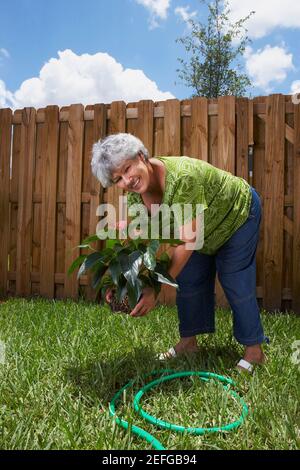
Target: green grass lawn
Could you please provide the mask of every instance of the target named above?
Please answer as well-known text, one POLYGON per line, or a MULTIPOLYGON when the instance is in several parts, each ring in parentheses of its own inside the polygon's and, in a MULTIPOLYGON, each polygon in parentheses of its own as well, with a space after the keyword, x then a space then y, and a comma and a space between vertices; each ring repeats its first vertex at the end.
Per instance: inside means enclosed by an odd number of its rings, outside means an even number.
MULTIPOLYGON (((158 307, 144 318, 134 318, 110 313, 110 309, 85 302, 9 299, 0 305, 0 338, 6 345, 5 363, 0 365, 0 449, 149 449, 150 445, 145 441, 115 425, 109 416, 108 405, 115 393, 131 379, 138 378, 136 391, 143 382, 143 375, 162 367, 155 359, 155 354, 174 345, 178 338, 176 307, 158 307)), ((150 432, 169 450, 205 449, 299 449, 299 366, 292 363, 292 343, 300 337, 299 317, 281 314, 273 315, 263 313, 264 329, 272 342, 265 347, 267 365, 257 368, 251 378, 240 375, 234 367, 242 352, 242 348, 232 337, 230 311, 217 310, 217 333, 198 338, 203 350, 195 356, 172 360, 167 366, 175 370, 206 370, 233 378, 251 411, 243 426, 232 432, 200 436, 184 435, 156 428, 135 415, 130 404, 133 393, 128 391, 118 409, 119 415, 150 432)), ((156 417, 186 426, 211 426, 233 421, 240 415, 241 407, 214 382, 207 384, 191 378, 167 383, 150 392, 143 399, 144 409, 156 417)))

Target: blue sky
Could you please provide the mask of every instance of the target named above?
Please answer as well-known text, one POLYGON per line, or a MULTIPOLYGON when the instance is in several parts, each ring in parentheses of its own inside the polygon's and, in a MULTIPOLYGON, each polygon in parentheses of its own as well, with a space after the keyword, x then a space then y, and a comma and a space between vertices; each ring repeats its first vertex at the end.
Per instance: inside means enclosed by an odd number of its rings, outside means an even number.
MULTIPOLYGON (((195 20, 205 20, 205 11, 199 0, 89 0, 85 2, 76 0, 6 0, 2 3, 0 37, 0 106, 20 107, 53 104, 63 105, 78 102, 85 104, 123 99, 128 102, 143 99, 189 98, 193 90, 177 83, 178 57, 187 58, 184 47, 174 41, 189 32, 186 18, 191 14, 195 20)), ((229 0, 232 11, 232 18, 240 18, 253 9, 257 12, 248 25, 252 43, 242 62, 255 85, 248 93, 254 96, 272 93, 291 93, 300 90, 300 2, 292 0, 229 0)))

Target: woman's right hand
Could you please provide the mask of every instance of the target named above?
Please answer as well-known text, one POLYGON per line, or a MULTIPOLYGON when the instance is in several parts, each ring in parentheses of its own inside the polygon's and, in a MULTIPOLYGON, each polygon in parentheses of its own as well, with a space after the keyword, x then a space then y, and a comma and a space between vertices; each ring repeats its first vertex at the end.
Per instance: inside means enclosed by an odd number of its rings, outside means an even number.
POLYGON ((105 299, 107 303, 111 303, 111 302, 113 295, 113 290, 110 288, 109 287, 106 291, 105 295, 105 299))

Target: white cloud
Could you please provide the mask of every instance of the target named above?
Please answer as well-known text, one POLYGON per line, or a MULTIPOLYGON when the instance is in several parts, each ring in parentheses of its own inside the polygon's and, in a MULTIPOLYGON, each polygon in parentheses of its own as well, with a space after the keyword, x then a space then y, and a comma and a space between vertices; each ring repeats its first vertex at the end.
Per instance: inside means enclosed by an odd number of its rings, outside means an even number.
POLYGON ((189 12, 190 7, 188 6, 184 7, 179 7, 175 8, 175 14, 176 14, 181 17, 181 18, 183 21, 188 23, 188 21, 197 15, 197 11, 189 12))
POLYGON ((168 9, 169 9, 171 0, 135 0, 136 2, 137 3, 145 7, 150 13, 150 20, 149 18, 150 25, 150 29, 153 29, 160 25, 159 24, 157 20, 158 19, 163 20, 167 19, 168 9))
POLYGON ((26 106, 43 107, 52 104, 61 106, 75 103, 90 104, 102 102, 107 103, 118 100, 123 100, 127 102, 149 99, 156 101, 169 99, 175 97, 169 92, 163 92, 159 90, 156 83, 148 78, 142 70, 126 69, 107 53, 102 53, 77 55, 71 50, 58 51, 58 58, 51 58, 42 68, 38 77, 34 77, 24 81, 18 90, 12 93, 6 90, 4 82, 0 82, 0 97, 6 104, 15 108, 22 108, 26 106))
POLYGON ((284 46, 280 47, 278 46, 272 47, 268 45, 254 52, 252 48, 247 47, 245 53, 246 65, 246 69, 253 82, 253 85, 262 89, 268 93, 272 93, 272 87, 276 84, 281 83, 286 79, 288 70, 294 70, 293 59, 293 55, 285 50, 284 46))
POLYGON ((11 107, 12 99, 12 93, 8 90, 7 89, 5 83, 0 78, 0 108, 9 107, 11 107))
POLYGON ((293 94, 300 93, 300 80, 297 80, 293 82, 291 86, 291 94, 293 94))
POLYGON ((253 38, 259 38, 267 35, 274 29, 279 27, 290 28, 300 28, 300 2, 293 0, 240 0, 229 0, 229 5, 232 11, 230 17, 231 20, 237 20, 248 15, 253 9, 256 13, 249 20, 246 24, 249 36, 253 38))
POLYGON ((4 48, 0 48, 0 56, 4 56, 5 58, 9 58, 10 56, 9 52, 4 48))

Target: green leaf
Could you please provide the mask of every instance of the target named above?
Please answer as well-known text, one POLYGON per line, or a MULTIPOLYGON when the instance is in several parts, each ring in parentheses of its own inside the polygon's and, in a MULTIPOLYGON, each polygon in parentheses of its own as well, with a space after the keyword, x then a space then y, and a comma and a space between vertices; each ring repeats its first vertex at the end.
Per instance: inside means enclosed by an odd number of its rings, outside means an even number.
POLYGON ((84 245, 88 244, 88 245, 93 242, 98 241, 99 241, 99 237, 95 234, 95 235, 90 236, 85 239, 82 241, 82 245, 84 245))
POLYGON ((148 249, 149 247, 149 252, 151 252, 155 257, 156 255, 156 253, 160 245, 160 241, 158 240, 151 240, 148 249))
POLYGON ((126 285, 128 294, 128 296, 129 304, 132 310, 135 307, 139 300, 142 293, 142 284, 140 280, 138 279, 137 279, 133 287, 129 281, 126 285))
POLYGON ((162 266, 156 266, 156 268, 154 274, 157 278, 158 281, 165 284, 178 288, 178 284, 176 282, 162 266))
POLYGON ((115 285, 117 285, 119 280, 119 278, 122 273, 121 267, 119 262, 118 259, 115 259, 111 261, 108 268, 111 275, 113 281, 115 285))
POLYGON ((122 275, 118 284, 116 294, 117 300, 118 302, 122 302, 127 293, 126 280, 123 275, 122 275))
POLYGON ((67 272, 68 275, 71 275, 77 267, 79 267, 85 259, 87 255, 80 255, 80 256, 76 258, 69 268, 67 272))
POLYGON ((102 264, 103 262, 103 256, 102 254, 98 252, 94 252, 87 256, 86 257, 79 270, 77 275, 77 279, 85 272, 96 264, 102 264))
POLYGON ((143 258, 143 253, 142 255, 140 251, 133 251, 129 256, 125 253, 121 252, 118 257, 119 263, 120 261, 121 270, 123 274, 127 280, 132 286, 134 285, 136 280, 139 273, 139 270, 142 264, 143 258))
POLYGON ((154 269, 156 265, 156 258, 152 251, 151 251, 150 247, 147 247, 147 249, 146 253, 144 253, 143 257, 143 261, 147 269, 152 270, 150 271, 154 270, 154 269))
POLYGON ((106 248, 108 248, 110 249, 114 248, 115 245, 118 244, 118 240, 109 239, 105 241, 106 248))
POLYGON ((143 275, 145 274, 140 274, 139 277, 140 281, 141 280, 143 287, 154 287, 155 284, 157 284, 157 281, 156 281, 152 278, 149 276, 143 275))
POLYGON ((100 265, 93 277, 92 283, 92 287, 95 289, 97 289, 99 286, 102 278, 107 269, 108 268, 104 265, 100 265))

